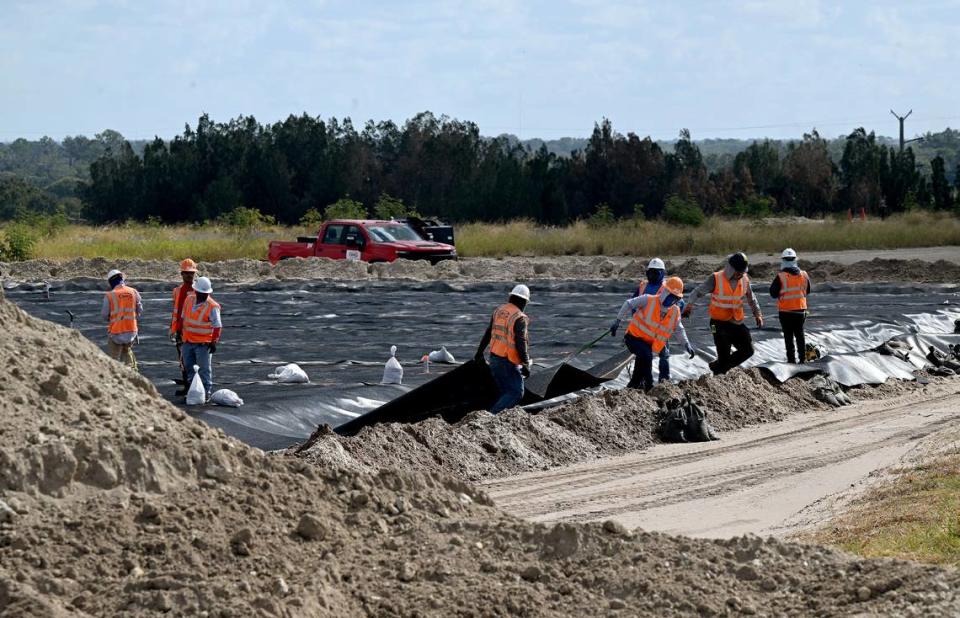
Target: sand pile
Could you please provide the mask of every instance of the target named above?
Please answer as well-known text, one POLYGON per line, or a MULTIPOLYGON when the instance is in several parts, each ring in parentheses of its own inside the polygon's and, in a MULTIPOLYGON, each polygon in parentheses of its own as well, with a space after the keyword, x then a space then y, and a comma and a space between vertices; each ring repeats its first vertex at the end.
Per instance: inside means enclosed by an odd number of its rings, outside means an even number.
MULTIPOLYGON (((690 394, 706 408, 710 424, 720 432, 781 420, 795 413, 820 413, 831 408, 815 398, 813 385, 800 378, 780 384, 767 379, 759 369, 736 370, 719 377, 703 376, 693 381, 656 387, 648 397, 634 390, 604 391, 532 415, 518 408, 496 416, 475 411, 453 426, 436 417, 414 424, 384 424, 365 428, 353 437, 340 437, 327 428, 319 431, 312 440, 295 451, 310 462, 344 466, 369 473, 384 465, 451 474, 474 481, 551 468, 592 459, 642 450, 658 440, 656 423, 657 399, 666 400, 690 394)), ((853 388, 849 393, 853 400, 875 398, 917 388, 916 384, 891 381, 881 387, 853 388)))
MULTIPOLYGON (((419 281, 446 280, 486 281, 601 280, 636 281, 643 277, 646 261, 633 258, 564 256, 536 258, 468 258, 431 265, 423 261, 399 260, 395 262, 373 264, 325 258, 299 258, 284 260, 274 266, 264 261, 245 259, 200 264, 201 272, 220 282, 242 283, 274 279, 368 280, 410 279, 419 281)), ((135 281, 157 280, 178 281, 178 265, 175 261, 116 260, 76 258, 62 263, 40 260, 15 263, 0 263, 0 279, 15 282, 59 281, 81 277, 101 279, 110 268, 119 268, 135 281)), ((960 264, 944 261, 932 263, 920 260, 877 259, 847 265, 826 261, 803 263, 815 282, 884 282, 955 283, 960 277, 960 264)), ((690 285, 695 285, 720 266, 719 262, 690 259, 667 262, 668 270, 681 276, 690 285)), ((772 279, 779 265, 772 262, 759 262, 751 266, 751 276, 758 284, 772 279)))
POLYGON ((857 560, 823 548, 747 538, 716 542, 628 532, 615 523, 549 526, 529 524, 499 513, 471 486, 447 476, 382 469, 374 475, 310 464, 299 458, 263 455, 193 420, 159 398, 150 383, 107 358, 76 333, 32 318, 0 299, 0 362, 9 375, 0 385, 0 616, 155 615, 243 616, 386 615, 726 615, 737 613, 796 615, 848 613, 942 615, 960 611, 958 574, 905 562, 857 560))

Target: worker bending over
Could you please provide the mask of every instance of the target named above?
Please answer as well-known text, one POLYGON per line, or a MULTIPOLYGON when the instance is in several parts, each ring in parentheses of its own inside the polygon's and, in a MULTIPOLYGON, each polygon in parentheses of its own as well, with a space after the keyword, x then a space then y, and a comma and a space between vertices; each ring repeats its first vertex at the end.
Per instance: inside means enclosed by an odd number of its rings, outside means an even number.
POLYGON ((688 339, 681 320, 681 312, 679 304, 683 296, 683 281, 678 277, 669 277, 655 294, 643 294, 624 302, 616 319, 610 327, 610 335, 615 337, 622 320, 627 319, 631 320, 624 338, 624 342, 628 350, 636 356, 632 375, 628 384, 628 388, 642 388, 645 392, 653 388, 652 364, 653 358, 666 348, 674 332, 678 332, 687 352, 693 357, 694 351, 688 339))
POLYGON ((206 277, 197 277, 191 286, 195 294, 186 297, 181 314, 183 343, 182 350, 183 362, 187 371, 187 385, 191 383, 195 374, 194 366, 198 366, 200 378, 205 390, 207 401, 209 401, 212 391, 212 356, 215 352, 221 335, 222 326, 221 317, 221 307, 210 295, 213 291, 210 279, 206 277))
MULTIPOLYGON (((645 274, 646 278, 646 282, 642 282, 634 292, 632 298, 635 298, 641 295, 659 294, 662 289, 666 279, 665 264, 661 258, 655 257, 649 263, 645 274)), ((669 346, 665 345, 659 353, 658 382, 662 383, 670 381, 670 353, 669 346)), ((685 305, 682 299, 677 304, 682 312, 685 305)))
POLYGON ((790 247, 782 252, 780 269, 770 286, 770 295, 778 302, 779 319, 784 339, 787 359, 788 363, 803 363, 805 354, 805 341, 804 326, 807 313, 807 297, 811 291, 811 284, 808 274, 799 268, 796 252, 790 247))
POLYGON ((763 317, 758 303, 752 292, 747 274, 748 262, 746 255, 742 252, 731 255, 721 271, 713 272, 690 296, 687 305, 683 312, 683 317, 689 317, 699 297, 706 295, 710 296, 709 310, 710 326, 717 352, 717 359, 709 364, 710 368, 715 375, 723 374, 732 368, 740 365, 754 354, 754 350, 750 331, 744 323, 744 298, 748 302, 759 329, 763 327, 763 317), (736 352, 731 354, 731 348, 735 348, 736 352))
POLYGON ((475 361, 482 362, 485 349, 490 343, 490 370, 501 396, 490 409, 491 414, 496 414, 519 403, 524 396, 524 379, 529 377, 532 361, 529 355, 528 326, 528 319, 523 311, 530 299, 530 291, 526 285, 516 285, 511 292, 507 303, 499 306, 494 312, 475 355, 475 361))
POLYGON ((101 310, 101 317, 108 322, 108 353, 110 357, 131 366, 134 370, 138 369, 136 360, 132 347, 138 336, 138 319, 142 314, 142 302, 139 292, 135 289, 126 285, 124 274, 119 270, 113 269, 107 274, 107 280, 111 290, 104 295, 101 310))
POLYGON ((196 263, 192 259, 188 258, 182 261, 180 265, 180 271, 182 283, 173 289, 173 308, 170 327, 170 339, 175 343, 183 384, 181 388, 175 392, 178 397, 186 394, 189 384, 187 380, 187 372, 183 362, 182 348, 183 344, 181 314, 187 297, 194 294, 192 285, 198 271, 196 263))

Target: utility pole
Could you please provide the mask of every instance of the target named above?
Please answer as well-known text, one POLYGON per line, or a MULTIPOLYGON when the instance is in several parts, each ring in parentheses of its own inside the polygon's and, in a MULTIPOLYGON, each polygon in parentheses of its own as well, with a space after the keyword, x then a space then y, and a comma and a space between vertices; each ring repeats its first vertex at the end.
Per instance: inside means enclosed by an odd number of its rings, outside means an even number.
POLYGON ((905 144, 904 127, 904 123, 907 118, 912 114, 912 109, 904 116, 899 116, 892 110, 889 111, 894 117, 898 119, 899 123, 899 151, 903 152, 905 144))

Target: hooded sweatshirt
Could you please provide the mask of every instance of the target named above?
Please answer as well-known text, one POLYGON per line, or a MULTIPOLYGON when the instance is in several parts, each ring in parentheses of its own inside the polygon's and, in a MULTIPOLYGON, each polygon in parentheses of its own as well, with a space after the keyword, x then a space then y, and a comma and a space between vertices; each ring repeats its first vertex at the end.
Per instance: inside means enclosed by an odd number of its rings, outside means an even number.
MULTIPOLYGON (((795 275, 799 275, 801 271, 795 261, 790 261, 784 260, 781 264, 781 272, 786 272, 795 275)), ((770 286, 769 292, 771 297, 775 299, 779 299, 781 290, 781 281, 779 276, 775 276, 770 286)), ((806 292, 808 296, 811 292, 811 285, 809 277, 807 278, 806 292)), ((796 311, 789 311, 783 313, 805 313, 804 309, 796 311)))
MULTIPOLYGON (((714 290, 715 279, 713 274, 710 274, 705 281, 698 286, 689 297, 685 304, 690 306, 694 305, 698 298, 712 294, 714 290)), ((746 286, 744 296, 754 316, 758 317, 762 316, 759 304, 754 295, 750 286, 746 286)), ((736 284, 731 278, 736 273, 731 265, 725 264, 723 268, 722 274, 735 288, 736 284)), ((741 324, 743 321, 731 321, 732 323, 741 324)))
MULTIPOLYGON (((644 294, 627 300, 623 304, 617 317, 618 321, 622 322, 629 319, 637 311, 641 311, 646 308, 648 300, 652 295, 648 295, 644 294)), ((689 340, 686 333, 681 319, 678 318, 676 327, 675 334, 686 347, 690 346, 689 340)), ((663 303, 671 294, 664 288, 659 295, 663 303)))

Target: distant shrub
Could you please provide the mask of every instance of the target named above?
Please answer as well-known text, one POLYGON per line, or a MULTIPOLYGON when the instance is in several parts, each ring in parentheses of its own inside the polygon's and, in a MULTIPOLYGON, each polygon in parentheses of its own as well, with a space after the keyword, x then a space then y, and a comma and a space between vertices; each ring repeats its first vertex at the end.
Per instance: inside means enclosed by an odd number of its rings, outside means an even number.
POLYGON ((387 220, 404 218, 410 216, 419 216, 416 211, 407 207, 402 200, 393 197, 385 193, 381 193, 374 207, 374 216, 378 219, 387 220))
POLYGON ((701 208, 695 203, 672 194, 667 200, 663 212, 663 218, 668 222, 676 224, 698 227, 704 223, 705 219, 705 215, 701 208))
POLYGON ((616 218, 612 210, 609 205, 605 203, 602 203, 597 205, 594 212, 587 220, 588 226, 592 228, 599 228, 610 227, 616 222, 616 218))
POLYGON ((323 215, 315 208, 309 208, 299 220, 299 225, 310 230, 316 230, 322 225, 323 219, 323 215))
POLYGON ((342 198, 333 204, 327 206, 324 210, 324 220, 341 219, 363 219, 367 218, 367 211, 362 203, 346 198, 342 198))
POLYGON ((218 222, 238 229, 244 231, 259 229, 265 226, 271 226, 276 224, 276 219, 272 216, 263 214, 255 208, 237 207, 218 218, 218 222))
POLYGON ((0 239, 0 261, 13 262, 25 261, 33 257, 37 241, 37 237, 29 225, 22 223, 15 223, 6 227, 3 231, 3 235, 0 239))
POLYGON ((741 217, 756 219, 760 219, 771 216, 775 202, 772 198, 764 196, 754 196, 745 200, 738 200, 731 208, 727 209, 728 214, 741 217))

